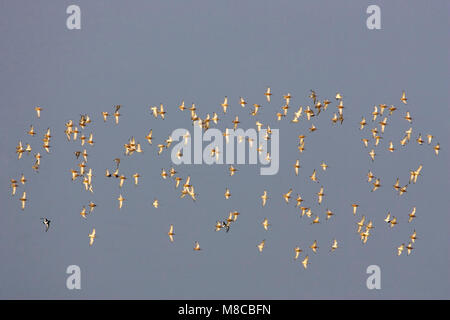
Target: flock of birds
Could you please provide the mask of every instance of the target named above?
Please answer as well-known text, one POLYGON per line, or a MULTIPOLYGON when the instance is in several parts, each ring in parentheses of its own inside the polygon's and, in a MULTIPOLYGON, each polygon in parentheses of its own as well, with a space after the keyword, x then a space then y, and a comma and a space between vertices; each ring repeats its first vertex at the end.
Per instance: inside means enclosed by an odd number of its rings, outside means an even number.
MULTIPOLYGON (((87 129, 92 122, 91 117, 85 113, 78 121, 69 120, 65 125, 65 134, 68 141, 80 141, 81 149, 74 152, 77 169, 70 169, 72 182, 80 181, 85 191, 93 193, 93 169, 88 167, 88 153, 84 146, 95 146, 93 132, 87 133, 87 129)), ((389 126, 390 118, 397 113, 397 107, 381 104, 375 106, 371 115, 371 123, 375 125, 368 136, 361 139, 365 148, 371 149, 368 153, 371 160, 375 162, 376 154, 375 149, 379 146, 386 128, 389 126)), ((309 97, 312 106, 300 106, 293 114, 292 123, 298 123, 302 116, 312 123, 307 130, 312 133, 318 129, 311 121, 324 114, 331 102, 329 99, 319 100, 315 91, 311 90, 309 97)), ((162 168, 160 176, 164 180, 173 181, 176 189, 180 189, 180 198, 186 197, 196 202, 198 195, 189 175, 184 180, 173 167, 167 170, 162 168)), ((197 108, 194 103, 188 108, 183 101, 177 108, 182 111, 189 110, 192 124, 208 131, 210 126, 219 122, 219 116, 216 111, 201 118, 197 113, 197 108)), ((138 186, 141 175, 137 172, 128 177, 120 172, 121 158, 114 158, 114 168, 105 168, 105 177, 116 181, 121 189, 127 179, 131 179, 138 186)), ((358 235, 364 244, 368 241, 375 223, 371 220, 366 222, 366 218, 363 214, 356 223, 358 235)), ((416 183, 422 169, 422 164, 416 169, 411 170, 409 182, 400 183, 397 177, 392 189, 400 195, 406 194, 408 186, 416 183)), ((299 209, 299 215, 311 218, 311 225, 320 224, 320 216, 313 213, 312 208, 304 205, 302 196, 297 194, 295 207, 299 209)), ((218 220, 214 230, 228 232, 240 214, 237 210, 229 213, 227 218, 218 220)), ((338 93, 335 96, 337 110, 331 118, 332 124, 344 124, 344 102, 342 94, 338 93)), ((142 145, 132 136, 124 146, 124 154, 128 156, 143 152, 142 145)), ((283 96, 284 104, 274 117, 279 121, 288 116, 292 95, 289 93, 283 96)), ((405 248, 410 255, 417 237, 414 229, 406 246, 403 242, 397 249, 397 255, 401 255, 405 248)), ((119 125, 121 105, 113 107, 113 112, 102 112, 103 121, 107 122, 109 117, 113 116, 115 124, 119 125)), ((33 149, 30 144, 19 141, 15 151, 19 160, 25 153, 30 154, 33 149)), ((372 184, 372 193, 382 187, 381 180, 369 169, 366 180, 372 184)), ((26 185, 27 180, 23 174, 19 179, 9 179, 13 197, 16 193, 18 188, 26 185)), ((324 174, 329 166, 323 161, 318 170, 314 169, 309 178, 312 182, 319 183, 319 172, 324 174)), ((151 106, 150 111, 154 118, 165 119, 166 115, 163 104, 159 106, 151 106)), ((46 153, 50 153, 51 130, 49 127, 43 135, 42 147, 46 153)), ((87 219, 97 205, 92 201, 82 207, 80 214, 82 218, 87 219)), ((170 148, 173 141, 169 135, 165 140, 156 145, 158 155, 170 148)), ((423 137, 420 132, 415 140, 419 145, 426 144, 431 145, 434 137, 430 134, 423 137)), ((412 126, 399 141, 401 146, 406 146, 412 139, 412 126)), ((301 155, 305 151, 306 136, 302 133, 298 138, 298 150, 301 155)), ((398 224, 398 220, 388 212, 384 220, 392 229, 398 224)), ((38 151, 34 156, 33 170, 39 172, 42 156, 38 151)), ((322 203, 325 195, 325 186, 321 186, 316 194, 318 206, 322 203)), ((262 127, 268 127, 264 139, 270 140, 271 128, 256 120, 256 126, 259 132, 262 127)), ((270 198, 268 190, 263 190, 261 197, 261 206, 265 207, 270 198)), ((359 124, 360 130, 365 133, 370 122, 363 116, 359 124)), ((250 115, 255 117, 264 106, 254 103, 250 115)), ((174 225, 170 224, 167 234, 170 242, 174 242, 174 225)), ((305 250, 298 246, 294 247, 294 259, 297 260, 305 250)), ((24 190, 20 199, 22 211, 26 208, 27 194, 24 190)), ((97 231, 94 227, 89 235, 89 245, 93 246, 97 231)), ((292 198, 293 190, 289 189, 282 197, 287 204, 292 198)), ((119 210, 123 208, 126 199, 121 193, 117 198, 119 210)), ((339 247, 337 239, 331 239, 330 252, 335 252, 339 247)), ((270 231, 270 221, 266 218, 260 223, 265 231, 270 231)), ((257 149, 259 154, 265 153, 266 160, 270 161, 270 154, 260 145, 257 149)), ((318 243, 315 239, 309 247, 313 253, 317 253, 319 248, 318 243)), ((221 106, 225 115, 230 107, 226 96, 221 106)), ((267 103, 271 102, 272 90, 268 87, 264 94, 267 103)), ((295 175, 299 176, 300 161, 298 158, 293 165, 295 175)), ((309 264, 309 254, 306 253, 301 262, 305 270, 309 264)), ((153 145, 153 130, 144 137, 149 145, 153 145)), ((407 216, 410 224, 416 216, 416 206, 407 216)), ((328 208, 325 213, 325 219, 329 220, 336 214, 328 208)), ((51 222, 48 218, 41 218, 47 233, 51 222)), ((30 137, 35 137, 37 133, 32 124, 27 132, 30 137)), ((242 143, 246 140, 251 145, 254 141, 249 137, 239 137, 237 142, 242 143)), ((263 239, 256 247, 262 253, 267 240, 263 239)), ((241 96, 238 103, 243 109, 249 103, 241 96)), ((390 141, 387 148, 391 153, 396 150, 394 141, 390 141)), ((217 147, 211 150, 211 157, 217 157, 221 151, 217 147)), ((230 176, 235 175, 238 170, 230 164, 228 171, 230 176)), ((408 123, 412 123, 411 113, 406 110, 404 118, 408 123)), ((356 217, 359 204, 353 203, 350 209, 356 217)), ((232 123, 234 130, 241 123, 236 115, 232 123)), ((42 107, 37 106, 35 109, 38 120, 43 112, 42 107)), ((227 201, 231 196, 231 188, 226 188, 224 197, 227 201)), ((438 142, 432 147, 436 155, 439 155, 440 146, 438 142)), ((400 99, 402 104, 407 105, 406 95, 404 91, 400 99)), ((193 251, 202 250, 198 241, 195 241, 193 251)), ((227 128, 224 134, 227 142, 232 129, 227 128)), ((154 208, 159 208, 159 200, 155 198, 152 203, 154 208)), ((183 138, 186 143, 190 137, 188 130, 183 138)), ((183 157, 180 150, 176 157, 183 157)))
MULTIPOLYGON (((375 105, 371 114, 372 122, 376 122, 377 118, 382 121, 378 121, 379 128, 376 126, 370 130, 370 134, 373 141, 373 146, 368 153, 371 160, 375 161, 376 154, 375 149, 379 145, 388 124, 389 119, 397 109, 397 107, 384 104, 375 105), (389 113, 384 115, 386 108, 389 113)), ((395 178, 395 182, 393 186, 394 191, 400 196, 406 193, 408 187, 412 184, 416 184, 418 178, 424 165, 419 164, 417 168, 409 171, 409 180, 406 184, 401 184, 399 178, 395 178)), ((371 220, 365 223, 366 217, 363 215, 357 223, 357 230, 364 244, 366 243, 374 226, 371 220)), ((397 255, 400 256, 405 248, 407 249, 407 256, 411 254, 414 248, 413 245, 418 237, 415 228, 409 237, 408 244, 403 243, 396 248, 397 255)), ((370 169, 367 174, 367 182, 372 183, 372 193, 381 187, 381 179, 376 176, 370 169)), ((411 140, 413 128, 411 127, 405 131, 405 135, 399 140, 400 146, 405 147, 411 140)), ((391 228, 394 228, 398 223, 397 217, 393 216, 389 211, 383 221, 391 228)), ((426 137, 427 141, 423 140, 422 133, 419 133, 415 141, 422 146, 425 142, 429 145, 432 145, 433 135, 427 133, 426 137)), ((408 223, 411 223, 416 216, 416 207, 413 207, 408 215, 408 223)), ((362 132, 368 124, 367 119, 363 116, 359 124, 362 132)), ((405 111, 404 119, 411 125, 412 122, 411 112, 405 111)), ((389 141, 387 150, 391 153, 396 150, 393 141, 389 141)), ((432 147, 436 156, 439 154, 441 144, 437 143, 432 147)), ((404 105, 407 105, 407 99, 405 91, 403 91, 400 100, 404 105)), ((370 138, 361 138, 365 148, 369 148, 370 138)), ((352 206, 354 216, 359 206, 357 203, 353 203, 352 206)))

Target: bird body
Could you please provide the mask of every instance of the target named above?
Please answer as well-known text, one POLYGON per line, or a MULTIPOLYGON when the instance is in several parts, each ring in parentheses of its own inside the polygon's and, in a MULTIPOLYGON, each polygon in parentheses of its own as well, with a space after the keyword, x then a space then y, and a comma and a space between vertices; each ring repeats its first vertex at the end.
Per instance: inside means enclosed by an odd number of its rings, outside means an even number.
POLYGON ((168 234, 170 241, 171 242, 175 241, 174 240, 173 236, 175 235, 174 230, 174 228, 172 224, 171 224, 169 229, 168 234))
POLYGON ((262 252, 265 246, 265 240, 262 240, 257 246, 257 247, 260 253, 261 252, 262 252))
POLYGON ((96 237, 96 230, 94 227, 92 231, 88 236, 90 238, 89 245, 92 246, 96 237))
POLYGON ((271 225, 268 223, 268 219, 266 217, 262 223, 263 227, 266 231, 268 231, 268 227, 271 225))

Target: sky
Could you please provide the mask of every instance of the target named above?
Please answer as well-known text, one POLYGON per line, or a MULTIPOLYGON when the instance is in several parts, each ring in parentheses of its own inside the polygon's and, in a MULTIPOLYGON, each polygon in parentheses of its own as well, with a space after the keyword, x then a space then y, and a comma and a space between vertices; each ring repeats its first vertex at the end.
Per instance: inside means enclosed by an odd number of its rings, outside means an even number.
POLYGON ((17 1, 0 2, 0 33, 2 40, 0 60, 1 132, 0 177, 0 299, 450 299, 449 182, 449 1, 188 1, 17 1), (238 114, 241 128, 255 128, 256 119, 280 131, 280 170, 276 175, 260 176, 259 165, 236 165, 239 171, 230 178, 227 165, 174 165, 167 150, 158 156, 156 146, 178 128, 193 130, 188 111, 177 110, 182 100, 196 104, 199 117, 216 111, 221 119, 216 127, 224 131, 238 114), (88 164, 93 170, 94 193, 85 192, 80 181, 72 182, 70 169, 76 169, 75 151, 83 149, 78 142, 67 142, 64 133, 65 121, 78 121, 81 113, 90 115, 92 122, 84 131, 94 134, 95 146, 87 146, 88 164), (370 135, 372 106, 385 103, 396 107, 372 162, 360 139, 370 135), (289 122, 298 106, 312 105, 308 95, 312 88, 320 98, 333 101, 325 112, 309 122, 303 116, 298 124, 289 122), (160 172, 173 166, 181 177, 190 176, 199 199, 181 199, 173 181, 162 180, 160 172), (32 154, 17 160, 15 147, 21 139, 43 155, 39 173, 32 171, 32 154), (392 187, 397 176, 406 185, 410 171, 424 165, 417 183, 409 185, 407 194, 398 196, 392 187), (66 29, 66 8, 73 3, 81 7, 81 30, 66 29), (113 158, 121 157, 120 171, 129 178, 121 190, 116 180, 104 177, 105 168, 113 169, 113 158), (322 223, 314 225, 295 208, 295 195, 300 194, 322 223), (362 244, 355 228, 363 214, 375 225, 367 244, 362 244), (381 8, 381 30, 368 30, 366 8, 373 3, 381 8), (81 271, 81 290, 66 288, 67 266, 78 265, 81 271), (381 289, 368 290, 366 268, 375 264, 381 269, 381 289), (214 224, 236 210, 241 214, 228 233, 214 231, 214 224), (342 93, 345 107, 343 125, 333 125, 330 119, 336 110, 335 93, 342 93), (396 256, 396 247, 407 242, 414 229, 418 236, 411 255, 396 256), (132 135, 142 145, 143 153, 125 157, 123 146, 132 135), (119 125, 101 120, 101 111, 111 112, 117 104, 122 105, 119 125), (414 142, 419 134, 433 134, 433 145, 439 142, 442 149, 437 157, 431 146, 414 142), (275 117, 288 91, 292 96, 288 116, 279 122, 275 117), (163 104, 167 113, 165 120, 152 118, 149 106, 163 104), (22 172, 28 180, 12 197, 9 179, 19 179, 22 172), (373 192, 365 176, 370 169, 381 181, 381 188, 373 192), (51 128, 51 154, 44 153, 41 140, 47 128, 51 128), (92 200, 98 205, 86 220, 78 212, 92 200), (398 144, 408 127, 413 127, 411 142, 403 148, 398 144), (388 211, 399 219, 394 229, 383 221, 388 211), (252 103, 263 105, 257 118, 249 115, 252 103), (19 197, 26 190, 28 199, 25 211, 20 210, 19 197), (304 152, 300 154, 297 145, 299 134, 306 135, 304 152), (175 227, 175 242, 170 244, 167 234, 170 223, 175 227), (294 197, 287 205, 281 196, 292 187, 294 197), (324 186, 324 202, 318 206, 315 194, 324 186), (298 261, 294 261, 294 249, 298 244, 304 251, 298 261), (269 200, 265 207, 260 206, 263 190, 268 190, 269 200), (230 108, 224 115, 220 105, 227 95, 230 108), (88 234, 96 227, 97 237, 90 248, 88 234), (364 115, 368 121, 367 129, 360 131, 358 123, 364 115), (143 176, 135 187, 130 178, 137 171, 143 176), (270 85, 273 99, 268 104, 263 93, 270 85), (408 213, 416 206, 417 218, 408 224, 408 213), (149 146, 144 137, 152 128, 154 144, 149 146), (311 263, 305 271, 300 262, 307 253, 311 263), (299 176, 294 175, 293 165, 298 158, 301 165, 299 176), (332 239, 338 239, 339 249, 329 253, 332 239), (313 169, 318 171, 319 183, 309 181, 313 169), (328 222, 324 219, 327 207, 336 214, 328 222), (32 124, 38 133, 34 138, 25 134, 32 124), (255 246, 265 238, 267 244, 261 254, 255 246), (315 239, 319 245, 317 255, 308 248, 315 239), (118 210, 118 194, 126 198, 123 209, 118 210), (267 232, 260 224, 266 216, 271 224, 267 232), (40 217, 52 220, 47 233, 40 217), (397 149, 391 154, 386 149, 391 139, 397 149), (37 119, 34 106, 43 106, 41 118, 37 119), (238 104, 241 95, 249 102, 245 109, 238 104), (399 101, 403 90, 407 93, 408 105, 399 101), (356 216, 352 215, 351 203, 360 204, 356 216), (193 252, 194 241, 199 241, 203 251, 193 252), (325 173, 318 167, 323 160, 330 166, 325 173), (408 110, 413 118, 411 126, 403 117, 408 110), (232 192, 230 200, 223 198, 226 187, 232 192), (319 129, 314 133, 307 131, 312 122, 319 129), (151 204, 156 197, 161 204, 157 210, 151 204))

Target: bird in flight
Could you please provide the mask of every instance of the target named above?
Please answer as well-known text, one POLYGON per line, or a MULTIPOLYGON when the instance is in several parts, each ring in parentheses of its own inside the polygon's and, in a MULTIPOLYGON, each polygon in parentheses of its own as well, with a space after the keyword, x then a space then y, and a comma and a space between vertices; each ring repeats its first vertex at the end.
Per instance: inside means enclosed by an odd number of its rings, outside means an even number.
POLYGON ((244 108, 247 103, 243 97, 240 97, 240 105, 244 108))
POLYGON ((10 193, 14 196, 16 193, 16 192, 18 185, 17 180, 13 179, 10 179, 11 185, 10 185, 12 189, 12 193, 10 193))
POLYGON ((149 142, 147 143, 152 144, 152 140, 153 130, 151 129, 147 135, 146 134, 145 139, 149 142))
POLYGON ((309 255, 305 256, 304 261, 303 259, 302 264, 305 270, 306 268, 307 270, 307 267, 309 263, 309 256, 307 256, 309 255))
POLYGON ((317 249, 320 247, 317 246, 317 242, 315 239, 313 243, 310 247, 313 251, 315 253, 317 253, 317 249))
POLYGON ((334 214, 331 210, 327 209, 326 212, 326 220, 329 220, 334 214))
POLYGON ((390 141, 389 144, 388 150, 391 152, 393 152, 395 149, 392 141, 390 141))
POLYGON ((407 255, 409 256, 414 248, 412 247, 412 243, 408 243, 408 245, 406 247, 407 251, 407 255))
POLYGON ((21 175, 20 181, 23 186, 26 182, 27 181, 23 173, 21 175))
POLYGON ((310 177, 311 180, 318 183, 318 180, 316 176, 316 171, 314 168, 312 175, 310 177))
POLYGON ((87 211, 85 206, 83 206, 82 211, 80 213, 81 216, 86 219, 87 211))
POLYGON ((174 240, 173 236, 175 235, 174 230, 174 228, 172 224, 171 223, 168 234, 170 241, 171 242, 175 241, 174 240))
POLYGON ((37 114, 37 117, 40 118, 42 109, 42 107, 38 106, 37 107, 36 105, 35 110, 37 114))
POLYGON ((331 252, 333 252, 338 248, 338 244, 336 239, 334 239, 332 243, 331 250, 331 252))
POLYGON ((413 182, 415 184, 419 175, 420 175, 420 173, 423 167, 422 165, 418 165, 420 166, 416 169, 418 170, 411 170, 410 173, 410 178, 409 183, 413 182))
POLYGON ((223 112, 226 113, 227 111, 228 105, 229 107, 228 103, 228 99, 229 98, 225 97, 223 103, 221 105, 223 109, 223 112))
POLYGON ((294 248, 295 254, 294 260, 297 260, 299 256, 302 251, 300 247, 298 246, 294 248))
MULTIPOLYGON (((412 118, 409 111, 407 111, 405 116, 404 119, 408 121, 410 123, 412 123, 412 118)), ((409 141, 409 138, 408 139, 409 141)))
POLYGON ((123 205, 123 201, 125 201, 125 197, 124 199, 123 196, 122 197, 121 193, 117 199, 119 202, 119 209, 121 209, 123 205))
POLYGON ((374 161, 376 153, 375 152, 373 148, 369 153, 371 160, 374 161))
POLYGON ((265 240, 261 240, 263 241, 257 245, 259 252, 262 252, 264 248, 265 244, 265 240))
POLYGON ((405 91, 403 91, 402 94, 402 96, 400 100, 405 104, 407 104, 407 100, 405 91))
POLYGON ((354 215, 356 215, 357 208, 360 206, 357 204, 352 204, 353 214, 354 215))
POLYGON ((96 237, 96 230, 97 229, 93 228, 91 233, 88 236, 90 239, 89 245, 92 246, 96 237))
POLYGON ((140 173, 135 173, 133 176, 135 185, 138 185, 140 175, 138 174, 140 173))
POLYGON ((107 116, 108 118, 109 114, 108 112, 102 112, 102 114, 104 122, 108 121, 107 120, 107 116))
POLYGON ((414 230, 412 235, 410 237, 412 243, 414 243, 417 238, 417 235, 416 230, 414 230))
POLYGON ((294 165, 295 173, 297 177, 298 175, 298 174, 300 166, 300 161, 297 159, 295 164, 294 165))
POLYGON ((35 131, 33 125, 30 125, 30 128, 28 132, 27 133, 28 135, 33 136, 37 133, 35 131))
POLYGON ((362 228, 364 226, 365 218, 365 217, 364 214, 359 222, 357 222, 358 228, 357 232, 360 233, 362 228))
POLYGON ((266 204, 268 197, 267 192, 265 189, 262 196, 261 195, 262 203, 263 208, 266 204))
POLYGON ((271 89, 269 86, 266 90, 265 95, 268 103, 269 101, 270 103, 272 92, 271 94, 271 89))
POLYGON ((283 197, 286 202, 287 203, 288 203, 291 197, 292 189, 288 189, 290 190, 285 194, 283 194, 283 197))
POLYGON ((404 243, 403 245, 402 243, 398 248, 397 246, 397 256, 400 256, 402 253, 405 247, 404 243))
POLYGON ((362 117, 362 119, 359 124, 360 124, 360 130, 363 130, 365 126, 367 123, 365 117, 362 117))
POLYGON ((268 227, 271 225, 268 223, 268 219, 266 217, 262 223, 263 226, 266 231, 268 231, 268 227))
POLYGON ((440 150, 440 146, 438 142, 437 145, 433 148, 435 152, 436 156, 438 155, 440 150))
POLYGON ((322 202, 323 197, 325 194, 324 195, 324 190, 323 186, 319 189, 321 190, 317 193, 318 197, 318 204, 320 205, 322 202))
POLYGON ((319 221, 319 216, 316 216, 312 222, 311 223, 312 225, 321 223, 319 221))
POLYGON ((21 209, 24 210, 25 208, 25 204, 27 200, 26 192, 24 191, 22 196, 19 200, 21 201, 21 209))
POLYGON ((373 184, 372 192, 377 190, 381 185, 380 183, 380 179, 377 178, 375 182, 371 184, 373 184))
POLYGON ((390 219, 389 223, 391 228, 393 228, 397 223, 398 225, 397 220, 397 219, 396 217, 392 217, 394 218, 390 219))
POLYGON ((41 218, 41 221, 42 219, 44 226, 45 224, 45 232, 47 232, 50 226, 50 222, 51 222, 49 219, 45 218, 41 218))
POLYGON ((411 222, 416 216, 416 207, 413 207, 412 211, 408 215, 409 219, 408 217, 408 222, 411 222))
POLYGON ((224 195, 225 197, 225 199, 229 199, 231 196, 231 195, 230 191, 227 187, 224 195))

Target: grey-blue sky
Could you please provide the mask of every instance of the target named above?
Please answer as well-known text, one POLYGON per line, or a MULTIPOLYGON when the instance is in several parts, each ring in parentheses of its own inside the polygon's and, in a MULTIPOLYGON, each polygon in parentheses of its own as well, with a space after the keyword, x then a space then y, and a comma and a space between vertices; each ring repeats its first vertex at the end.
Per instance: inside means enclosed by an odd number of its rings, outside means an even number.
POLYGON ((2 46, 0 63, 2 104, 1 133, 1 181, 0 298, 449 298, 448 184, 449 48, 449 5, 447 1, 420 2, 414 1, 380 2, 383 30, 371 31, 366 28, 366 8, 372 1, 319 1, 315 3, 291 1, 177 1, 169 3, 161 1, 76 1, 82 9, 82 30, 67 31, 65 9, 72 1, 10 2, 0 3, 2 46), (235 114, 239 114, 243 129, 254 125, 254 119, 237 104, 240 95, 252 103, 263 103, 260 120, 280 129, 280 172, 274 176, 259 176, 256 166, 241 166, 234 177, 227 176, 226 166, 177 166, 182 177, 190 174, 200 200, 178 199, 172 183, 160 179, 160 170, 171 166, 169 152, 158 157, 154 147, 148 147, 143 137, 153 127, 155 141, 163 140, 177 127, 192 128, 187 114, 176 109, 181 100, 197 103, 200 116, 218 110, 225 94, 232 104, 220 127, 229 127, 235 114), (320 97, 332 99, 337 90, 343 93, 346 108, 344 126, 331 126, 331 109, 313 122, 320 129, 312 135, 307 132, 308 123, 290 124, 288 119, 278 123, 273 116, 282 104, 281 95, 291 91, 293 106, 307 105, 309 89, 315 89, 320 97), (96 146, 88 147, 89 163, 94 169, 94 195, 82 191, 80 183, 71 183, 69 169, 76 166, 73 153, 80 145, 64 141, 64 121, 78 118, 81 113, 89 113, 95 122, 86 130, 95 134, 96 146), (378 103, 395 104, 400 108, 387 128, 382 148, 392 138, 400 150, 391 154, 382 150, 373 165, 361 143, 357 122, 378 103), (336 212, 335 219, 314 227, 300 217, 293 204, 286 205, 280 196, 291 187, 305 198, 320 215, 328 207, 336 212), (53 129, 52 154, 43 158, 39 175, 31 172, 32 156, 17 161, 13 150, 19 139, 42 151, 39 140, 48 126, 53 129), (442 152, 436 158, 431 148, 412 143, 402 150, 398 142, 409 125, 399 116, 407 109, 412 113, 414 134, 431 132, 441 144, 442 152), (122 170, 127 176, 137 171, 143 175, 139 188, 127 181, 123 190, 102 175, 106 167, 111 167, 116 156, 123 157, 122 170), (358 212, 374 220, 375 228, 367 244, 363 246, 355 233, 355 219, 349 205, 356 200, 361 206, 358 212), (11 199, 7 181, 23 172, 29 180, 25 188, 30 198, 25 211, 20 213, 18 197, 11 199), (421 163, 425 166, 417 184, 408 188, 408 193, 399 200, 390 186, 398 175, 402 181, 421 163), (316 238, 320 248, 307 271, 292 259, 295 245, 306 247, 316 238), (322 209, 313 203, 319 187, 306 180, 323 159, 331 166, 320 178, 327 194, 322 209), (82 267, 82 291, 65 289, 65 268, 72 263, 82 267), (213 232, 214 223, 232 210, 239 210, 241 215, 229 234, 213 232), (382 290, 367 290, 365 269, 373 263, 382 267, 382 290), (406 240, 415 227, 419 236, 412 256, 395 257, 395 247, 406 240), (144 153, 124 159, 123 145, 132 134, 144 145, 144 153), (114 104, 123 104, 121 124, 102 123, 100 111, 111 111, 114 104), (373 194, 363 178, 369 168, 381 177, 383 187, 373 194), (163 103, 168 113, 165 121, 152 119, 148 106, 163 103), (92 199, 99 205, 85 222, 77 212, 92 199), (382 220, 388 209, 401 220, 398 226, 390 231, 382 220), (298 133, 307 134, 306 151, 299 155, 295 145, 298 133), (267 106, 262 95, 267 85, 273 87, 273 102, 267 106), (39 219, 45 215, 52 220, 51 230, 45 234, 39 219), (175 244, 169 244, 166 233, 170 223, 175 224, 175 244), (95 225, 99 237, 90 249, 87 235, 95 225), (406 223, 406 214, 416 205, 418 218, 411 224, 406 223), (120 213, 115 199, 121 191, 128 200, 120 213), (266 188, 269 192, 269 204, 262 210, 259 197, 266 188), (342 246, 331 255, 327 248, 335 236, 342 246), (36 138, 27 137, 24 132, 33 123, 40 134, 36 138), (294 177, 292 165, 298 157, 301 162, 300 177, 294 177), (259 254, 255 245, 264 238, 268 240, 263 254, 259 254), (409 99, 407 107, 400 105, 399 96, 406 89, 409 99), (267 216, 272 230, 267 234, 259 224, 267 216), (191 248, 197 239, 205 250, 196 255, 191 248), (36 104, 44 107, 41 119, 37 120, 33 108, 36 104), (156 196, 162 205, 157 211, 150 206, 156 196), (222 197, 227 186, 233 194, 228 202, 222 197))

